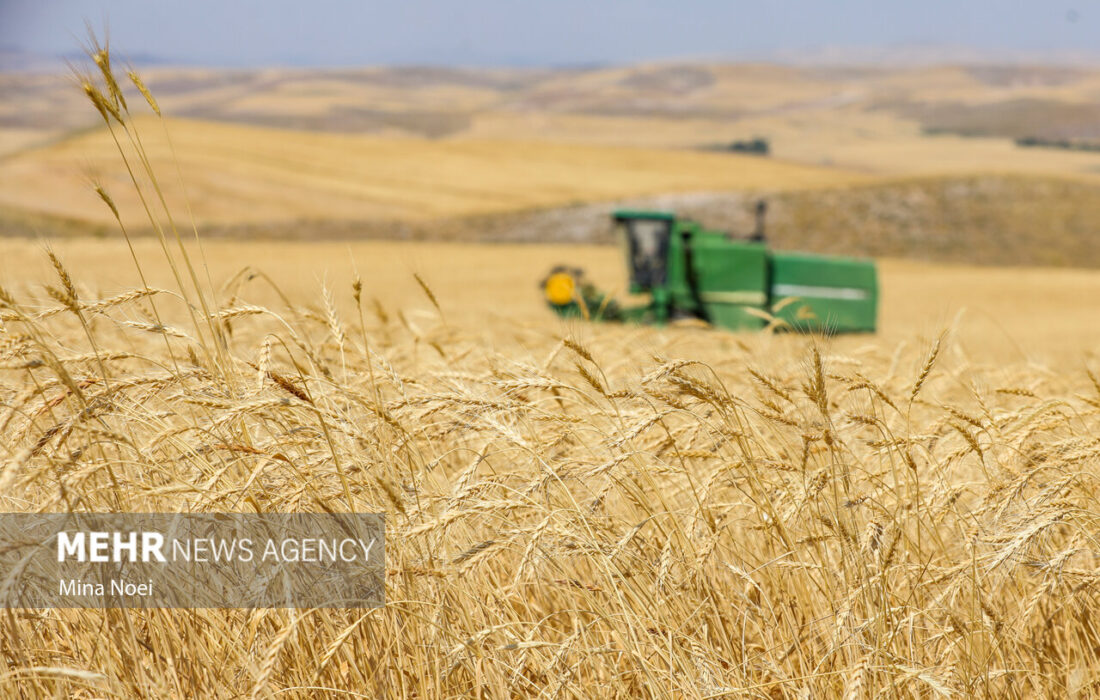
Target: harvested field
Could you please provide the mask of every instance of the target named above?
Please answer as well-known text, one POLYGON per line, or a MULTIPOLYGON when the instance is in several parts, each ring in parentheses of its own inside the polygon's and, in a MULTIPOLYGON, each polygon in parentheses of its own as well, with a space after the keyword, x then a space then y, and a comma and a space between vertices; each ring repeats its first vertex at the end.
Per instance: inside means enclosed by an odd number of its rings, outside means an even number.
MULTIPOLYGON (((187 200, 200 223, 274 222, 312 219, 337 220, 381 218, 414 221, 451 216, 494 213, 663 192, 723 189, 817 187, 861 181, 863 176, 830 169, 704 152, 510 141, 434 141, 404 137, 390 138, 309 133, 198 122, 171 122, 170 141, 159 123, 151 119, 142 125, 142 146, 154 167, 163 174, 161 183, 171 206, 185 213, 187 200), (175 176, 178 163, 183 183, 175 176)), ((105 130, 97 130, 4 159, 0 168, 0 205, 52 215, 98 222, 111 221, 111 215, 88 185, 89 178, 98 180, 111 194, 129 225, 148 225, 141 204, 119 159, 113 137, 105 130)))

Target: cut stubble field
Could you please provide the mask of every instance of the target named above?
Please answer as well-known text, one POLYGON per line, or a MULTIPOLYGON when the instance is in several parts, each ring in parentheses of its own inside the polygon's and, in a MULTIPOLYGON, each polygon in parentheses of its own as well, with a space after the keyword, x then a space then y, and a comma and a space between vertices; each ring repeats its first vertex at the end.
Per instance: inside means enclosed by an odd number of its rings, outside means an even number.
MULTIPOLYGON (((335 303, 341 307, 350 303, 350 284, 357 273, 362 280, 364 299, 377 299, 384 307, 417 315, 427 304, 413 275, 418 275, 430 285, 451 320, 497 341, 509 339, 512 326, 543 330, 548 336, 568 332, 574 325, 561 321, 546 308, 538 283, 554 264, 580 265, 599 286, 622 295, 626 289, 625 264, 620 249, 609 246, 370 241, 206 241, 202 247, 214 284, 247 291, 247 296, 258 303, 276 303, 279 297, 255 272, 277 281, 289 299, 318 299, 323 289, 336 290, 335 303)), ((1080 269, 966 266, 886 259, 879 261, 881 294, 878 334, 867 336, 842 336, 829 341, 850 349, 870 343, 885 347, 931 339, 950 326, 954 345, 990 362, 1013 361, 1042 363, 1054 371, 1079 370, 1100 351, 1100 327, 1086 321, 1094 315, 1094 300, 1100 296, 1100 272, 1080 269)), ((101 296, 110 296, 138 285, 126 244, 119 240, 77 238, 52 241, 49 245, 73 268, 85 271, 80 281, 101 296)), ((9 288, 35 290, 52 269, 41 242, 9 239, 0 263, 0 277, 9 288)), ((172 275, 154 238, 134 241, 151 286, 170 287, 172 275)), ((682 342, 723 345, 733 336, 725 332, 671 328, 641 332, 682 342)), ((804 343, 798 336, 777 336, 774 342, 804 343)), ((201 252, 190 243, 187 247, 197 258, 201 252)))
MULTIPOLYGON (((430 140, 422 138, 322 134, 183 120, 169 122, 170 140, 156 119, 138 119, 135 126, 142 134, 144 148, 173 209, 185 213, 188 200, 198 221, 222 223, 360 219, 418 220, 511 211, 666 192, 756 188, 812 188, 860 182, 868 178, 840 170, 731 155, 693 151, 559 143, 531 140, 430 140)), ((120 162, 113 137, 102 128, 8 157, 0 163, 0 205, 95 222, 112 221, 111 214, 87 185, 91 176, 109 190, 126 221, 142 221, 146 216, 120 162)))

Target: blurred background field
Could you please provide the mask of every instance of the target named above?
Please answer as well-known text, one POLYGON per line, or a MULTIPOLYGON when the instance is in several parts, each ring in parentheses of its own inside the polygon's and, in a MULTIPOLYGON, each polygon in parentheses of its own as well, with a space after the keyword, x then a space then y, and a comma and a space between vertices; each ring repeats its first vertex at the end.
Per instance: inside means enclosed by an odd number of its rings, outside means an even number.
MULTIPOLYGON (((214 279, 227 280, 245 264, 266 272, 304 295, 315 294, 322 279, 339 288, 358 268, 371 295, 396 308, 417 296, 413 272, 433 282, 451 311, 481 322, 489 335, 515 321, 561 333, 560 323, 546 314, 536 283, 553 263, 579 264, 606 288, 622 292, 624 269, 607 220, 616 206, 671 209, 737 235, 751 231, 753 202, 769 199, 768 237, 776 248, 883 257, 879 340, 900 344, 915 331, 928 338, 957 320, 962 338, 1005 360, 1039 357, 1077 363, 1097 344, 1090 316, 1100 276, 1083 268, 1100 267, 1100 152, 1023 144, 1025 139, 1088 145, 1100 137, 1100 68, 1022 64, 807 65, 669 61, 609 67, 541 68, 382 67, 331 69, 230 69, 151 67, 144 76, 168 119, 165 127, 150 114, 136 119, 143 143, 177 219, 191 212, 206 243, 214 279), (732 152, 731 143, 766 140, 767 155, 732 152)), ((109 264, 122 250, 113 217, 88 184, 103 183, 133 233, 149 233, 148 221, 110 137, 69 79, 54 73, 0 73, 0 209, 0 231, 8 236, 0 266, 7 284, 31 283, 46 264, 36 240, 45 238, 106 291, 135 284, 122 267, 109 264)), ((131 101, 144 111, 141 95, 128 88, 131 101)))
MULTIPOLYGON (((402 239, 606 243, 606 214, 617 202, 674 207, 713 225, 745 230, 752 198, 771 198, 775 241, 782 247, 835 252, 992 264, 1094 266, 1100 259, 1091 241, 1100 212, 1100 152, 1089 149, 1100 136, 1100 71, 1085 67, 1010 65, 809 67, 792 65, 670 62, 587 69, 376 68, 227 70, 159 67, 148 70, 147 80, 167 115, 171 142, 155 121, 143 125, 144 143, 174 210, 191 210, 207 236, 304 239, 402 239), (731 152, 731 143, 766 140, 767 156, 731 152)), ((69 79, 52 73, 0 72, 0 231, 9 235, 111 235, 111 215, 87 185, 92 178, 107 187, 135 231, 149 228, 110 139, 69 79)))
MULTIPOLYGON (((559 320, 545 306, 538 283, 549 268, 558 263, 581 263, 589 276, 620 297, 626 289, 625 268, 619 249, 610 246, 369 241, 286 241, 258 243, 218 240, 203 243, 212 279, 253 302, 277 306, 280 300, 269 284, 255 273, 264 273, 291 299, 320 299, 327 288, 340 308, 351 304, 351 284, 357 273, 363 279, 364 299, 377 300, 391 313, 407 312, 410 319, 435 314, 413 275, 418 273, 432 288, 449 319, 504 353, 515 350, 514 339, 529 331, 547 339, 584 332, 585 323, 559 320)), ((1052 373, 1080 372, 1100 355, 1100 327, 1091 322, 1100 293, 1100 271, 1081 269, 998 267, 880 259, 881 302, 877 334, 836 337, 828 341, 840 352, 873 344, 887 349, 910 349, 951 327, 953 347, 984 363, 1034 364, 1052 373)), ((51 246, 68 265, 81 270, 80 281, 96 297, 107 298, 139 285, 124 243, 85 238, 52 241, 51 246)), ((0 265, 0 275, 8 288, 32 293, 53 269, 38 241, 8 241, 0 265)), ((728 344, 733 334, 690 327, 646 330, 662 343, 673 343, 685 353, 709 344, 728 344)), ((135 246, 150 286, 170 289, 174 281, 156 242, 147 238, 135 246)), ((806 339, 795 335, 776 340, 793 349, 804 346, 806 339)))

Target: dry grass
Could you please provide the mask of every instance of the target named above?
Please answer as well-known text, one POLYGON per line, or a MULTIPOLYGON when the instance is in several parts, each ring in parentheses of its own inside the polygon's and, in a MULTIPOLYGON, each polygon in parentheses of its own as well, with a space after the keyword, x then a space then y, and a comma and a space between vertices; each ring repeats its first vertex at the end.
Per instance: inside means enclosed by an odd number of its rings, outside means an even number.
MULTIPOLYGON (((354 509, 387 513, 387 606, 376 610, 39 610, 6 613, 0 691, 6 695, 107 697, 462 696, 630 697, 1082 697, 1097 693, 1097 473, 1100 385, 1082 367, 1053 371, 1028 362, 990 362, 950 335, 891 344, 885 337, 838 340, 638 328, 497 319, 482 327, 456 316, 454 303, 427 272, 404 281, 419 295, 416 304, 373 303, 386 277, 330 286, 344 305, 281 289, 282 280, 250 272, 213 284, 197 249, 178 246, 169 224, 149 247, 134 246, 137 287, 104 299, 83 283, 83 271, 60 250, 32 289, 0 291, 0 488, 7 510, 182 511, 354 509)), ((156 212, 156 187, 141 189, 156 212)), ((145 164, 121 139, 137 168, 145 164)))

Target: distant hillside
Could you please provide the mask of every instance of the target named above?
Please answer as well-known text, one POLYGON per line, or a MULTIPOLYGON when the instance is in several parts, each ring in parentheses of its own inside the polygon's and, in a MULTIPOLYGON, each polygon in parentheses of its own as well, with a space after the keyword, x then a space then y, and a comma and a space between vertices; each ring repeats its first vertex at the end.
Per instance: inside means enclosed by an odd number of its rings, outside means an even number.
MULTIPOLYGON (((415 221, 506 212, 669 192, 822 187, 867 180, 867 176, 841 170, 738 155, 678 150, 512 140, 469 139, 444 141, 410 137, 313 133, 195 121, 170 121, 171 145, 157 119, 141 118, 143 148, 160 174, 160 183, 177 215, 186 213, 188 204, 199 222, 219 224, 365 220, 415 221)), ((72 219, 108 223, 112 215, 87 184, 90 175, 104 184, 129 225, 145 225, 144 207, 135 193, 112 137, 103 128, 14 153, 0 160, 0 206, 72 219)))
MULTIPOLYGON (((1100 171, 1100 154, 1042 154, 1014 147, 1016 138, 1076 140, 1097 138, 1100 119, 1100 69, 1093 67, 1007 64, 937 65, 797 65, 670 62, 624 66, 559 69, 473 69, 418 66, 312 70, 269 69, 237 70, 154 67, 144 73, 165 113, 176 118, 312 132, 451 140, 499 140, 690 149, 760 137, 768 140, 775 159, 890 175, 996 172, 1093 176, 1100 171)), ((67 76, 13 72, 0 75, 0 155, 58 141, 96 125, 97 116, 67 76)), ((143 100, 132 90, 135 105, 143 100)))
POLYGON ((1100 138, 1100 102, 1069 102, 1051 99, 1021 98, 988 103, 970 104, 963 102, 932 102, 920 103, 911 101, 882 105, 887 109, 916 120, 930 133, 951 133, 967 136, 989 136, 1016 139, 1032 138, 1045 139, 1094 140, 1100 138))
MULTIPOLYGON (((668 209, 735 236, 745 236, 753 229, 752 206, 760 196, 769 201, 768 240, 776 248, 848 255, 887 257, 984 265, 1100 267, 1100 184, 1021 176, 968 176, 912 179, 872 184, 782 192, 683 193, 507 212, 413 220, 381 217, 365 219, 312 219, 296 221, 248 221, 202 225, 204 238, 344 240, 379 239, 549 243, 615 243, 609 215, 618 207, 668 209)), ((75 235, 118 236, 111 224, 76 221, 0 208, 0 236, 75 235)))
MULTIPOLYGON (((742 214, 757 192, 771 193, 773 238, 778 245, 824 251, 1015 264, 1099 265, 1100 151, 1021 147, 1015 142, 1100 140, 1100 68, 1005 64, 939 65, 798 65, 679 62, 573 69, 460 69, 423 66, 329 70, 150 69, 145 74, 169 120, 183 183, 158 122, 142 116, 144 138, 175 212, 184 213, 184 187, 197 218, 211 235, 283 237, 387 237, 506 240, 606 240, 610 203, 628 201, 674 206, 719 226, 748 230, 742 214), (767 141, 770 158, 756 158, 704 149, 759 138, 767 141)), ((78 89, 65 76, 0 72, 0 229, 10 234, 112 232, 108 212, 87 187, 89 177, 104 183, 132 226, 144 226, 144 217, 110 139, 78 89)), ((144 101, 135 93, 131 104, 142 111, 144 101)))
MULTIPOLYGON (((583 69, 475 69, 417 66, 340 69, 224 69, 151 67, 143 72, 168 114, 179 117, 314 130, 363 133, 396 130, 430 136, 459 134, 471 128, 479 116, 494 113, 530 114, 544 113, 615 117, 732 121, 767 115, 812 114, 824 108, 850 107, 862 111, 884 111, 937 128, 958 129, 967 133, 1006 134, 997 124, 1006 111, 1038 123, 1054 120, 1069 130, 1100 103, 1100 68, 1010 64, 899 65, 883 64, 840 65, 821 62, 811 65, 691 63, 673 62, 583 69)), ((83 97, 66 76, 9 71, 0 75, 0 128, 71 129, 93 122, 95 114, 81 107, 83 97)), ((9 57, 13 66, 34 65, 26 55, 9 57)))
POLYGON ((784 192, 688 194, 636 199, 451 223, 451 227, 404 231, 406 237, 431 237, 446 232, 449 237, 473 239, 614 243, 608 214, 619 206, 668 209, 739 237, 753 230, 752 207, 759 196, 769 201, 767 231, 769 243, 778 248, 847 255, 863 255, 985 265, 1100 267, 1100 185, 1055 178, 992 175, 924 178, 834 188, 784 192))

